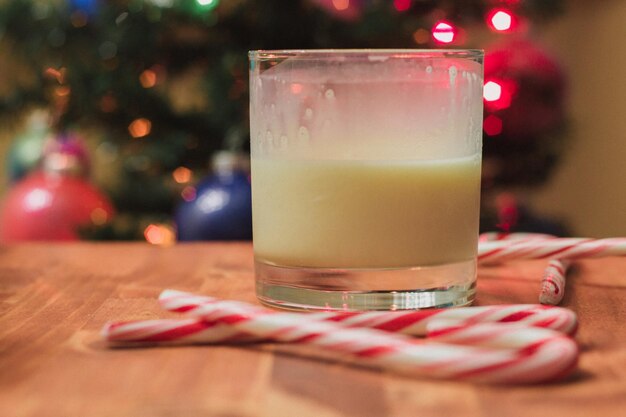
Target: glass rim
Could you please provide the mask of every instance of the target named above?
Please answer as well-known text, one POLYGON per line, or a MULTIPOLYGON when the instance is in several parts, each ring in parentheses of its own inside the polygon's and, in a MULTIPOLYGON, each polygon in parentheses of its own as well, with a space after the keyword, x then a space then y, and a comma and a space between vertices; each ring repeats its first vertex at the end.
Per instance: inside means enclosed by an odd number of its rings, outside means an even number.
POLYGON ((363 58, 372 56, 388 58, 438 58, 442 59, 447 58, 462 58, 471 59, 484 57, 484 50, 480 49, 388 49, 365 48, 361 49, 296 49, 274 50, 250 50, 248 54, 249 60, 258 60, 281 59, 316 60, 343 57, 363 58))

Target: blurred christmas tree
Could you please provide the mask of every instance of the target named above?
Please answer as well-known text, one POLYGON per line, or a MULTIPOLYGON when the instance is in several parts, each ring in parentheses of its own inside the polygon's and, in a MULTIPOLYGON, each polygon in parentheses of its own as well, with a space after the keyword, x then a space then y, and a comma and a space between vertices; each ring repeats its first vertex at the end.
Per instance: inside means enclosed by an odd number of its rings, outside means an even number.
POLYGON ((88 231, 89 237, 112 238, 137 238, 154 229, 153 222, 171 223, 173 210, 178 200, 195 198, 194 180, 205 174, 208 160, 218 150, 246 151, 248 138, 247 51, 251 49, 485 47, 496 43, 493 65, 486 64, 485 163, 488 187, 534 184, 544 181, 558 157, 563 120, 563 76, 546 55, 530 43, 516 40, 527 36, 533 25, 562 14, 562 1, 513 0, 213 0, 0 0, 0 47, 11 61, 0 78, 0 114, 8 119, 42 106, 51 110, 53 130, 95 133, 99 144, 94 157, 108 159, 107 172, 101 185, 111 198, 118 214, 113 224, 88 231))

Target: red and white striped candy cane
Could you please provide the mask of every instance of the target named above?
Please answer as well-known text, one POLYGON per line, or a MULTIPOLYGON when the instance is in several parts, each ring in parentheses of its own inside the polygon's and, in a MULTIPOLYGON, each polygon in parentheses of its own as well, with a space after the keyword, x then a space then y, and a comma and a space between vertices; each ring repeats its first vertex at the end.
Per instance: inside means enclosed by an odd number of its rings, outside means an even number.
POLYGON ((445 320, 433 320, 427 324, 427 338, 432 341, 447 343, 484 347, 506 349, 514 349, 527 348, 548 339, 554 337, 560 333, 545 328, 531 327, 516 322, 506 323, 480 323, 472 325, 464 325, 457 322, 445 320))
MULTIPOLYGON (((552 305, 558 305, 563 298, 565 290, 566 274, 571 262, 566 260, 555 259, 551 259, 542 277, 539 301, 541 304, 552 305)), ((556 237, 548 234, 526 233, 511 233, 487 232, 479 235, 479 242, 498 241, 509 241, 513 240, 518 242, 523 241, 537 241, 549 239, 559 239, 556 237)))
POLYGON ((552 305, 558 305, 564 297, 564 293, 566 280, 566 274, 571 262, 567 260, 562 260, 554 259, 549 262, 549 266, 545 269, 541 284, 541 291, 539 297, 539 301, 541 304, 552 305))
MULTIPOLYGON (((308 320, 321 320, 338 322, 348 327, 366 327, 418 336, 426 335, 428 323, 434 320, 445 320, 464 325, 489 322, 516 322, 529 326, 548 328, 573 335, 577 328, 577 316, 571 310, 555 307, 519 304, 520 305, 503 305, 472 307, 463 307, 451 309, 430 309, 426 310, 382 312, 378 311, 366 312, 330 312, 310 313, 305 316, 308 320)), ((191 316, 212 320, 216 313, 219 314, 225 302, 227 308, 236 308, 243 314, 278 314, 272 310, 246 303, 234 301, 224 301, 211 297, 172 290, 164 290, 159 297, 160 305, 166 310, 185 313, 191 316)))
POLYGON ((610 256, 626 256, 626 238, 589 239, 585 238, 555 238, 557 239, 521 240, 512 240, 490 241, 480 242, 478 250, 478 262, 498 262, 519 259, 569 259, 592 258, 610 256))
POLYGON ((258 341, 257 337, 242 332, 231 326, 216 321, 212 322, 193 318, 185 319, 158 319, 108 323, 103 328, 101 332, 102 337, 111 342, 135 342, 167 344, 200 344, 237 343, 258 341))
MULTIPOLYGON (((573 340, 556 332, 554 336, 522 349, 494 349, 429 342, 419 342, 406 336, 373 329, 344 327, 337 323, 322 321, 309 321, 302 314, 288 313, 250 315, 241 313, 237 306, 222 305, 222 310, 214 315, 214 319, 205 325, 231 327, 234 335, 250 335, 260 339, 282 342, 308 344, 351 355, 367 364, 411 375, 445 379, 464 380, 489 383, 537 383, 561 378, 567 375, 574 369, 578 355, 577 345, 573 340)), ((175 325, 176 320, 163 320, 161 325, 156 321, 150 321, 108 324, 103 329, 102 334, 109 342, 175 342, 186 341, 199 342, 206 329, 199 325, 194 326, 187 321, 179 320, 180 326, 175 325)), ((213 336, 212 341, 216 342, 217 338, 213 336)))

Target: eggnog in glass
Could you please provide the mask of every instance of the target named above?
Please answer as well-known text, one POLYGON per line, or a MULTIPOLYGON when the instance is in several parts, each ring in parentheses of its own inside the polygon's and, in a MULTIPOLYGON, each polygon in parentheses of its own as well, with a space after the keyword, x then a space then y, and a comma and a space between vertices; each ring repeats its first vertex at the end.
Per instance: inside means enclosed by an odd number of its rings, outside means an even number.
POLYGON ((482 50, 311 50, 307 51, 254 51, 250 53, 250 98, 253 235, 257 297, 266 304, 293 309, 388 310, 466 305, 472 302, 475 290, 479 208, 482 128, 482 50))

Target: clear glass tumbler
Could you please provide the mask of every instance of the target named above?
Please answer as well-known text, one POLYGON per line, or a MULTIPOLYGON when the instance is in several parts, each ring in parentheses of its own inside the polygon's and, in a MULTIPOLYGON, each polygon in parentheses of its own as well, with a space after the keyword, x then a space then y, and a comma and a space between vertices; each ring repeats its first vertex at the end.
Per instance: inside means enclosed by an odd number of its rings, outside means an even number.
POLYGON ((264 304, 293 309, 392 310, 466 305, 472 302, 475 292, 482 138, 482 50, 290 50, 286 51, 250 51, 250 100, 253 231, 257 295, 264 304))

